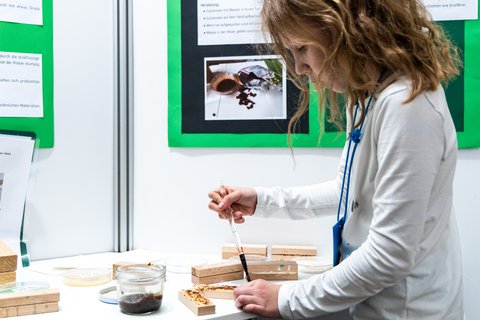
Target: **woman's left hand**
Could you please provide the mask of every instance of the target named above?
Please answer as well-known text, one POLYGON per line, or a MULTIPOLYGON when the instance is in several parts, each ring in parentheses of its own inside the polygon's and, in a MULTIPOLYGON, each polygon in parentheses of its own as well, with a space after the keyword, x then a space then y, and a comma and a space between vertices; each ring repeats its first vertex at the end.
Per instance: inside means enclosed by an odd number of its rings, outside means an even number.
POLYGON ((272 284, 264 280, 258 279, 260 280, 255 280, 234 289, 235 303, 236 307, 241 308, 244 312, 256 314, 263 317, 270 317, 277 318, 281 317, 278 307, 278 296, 281 285, 272 284))

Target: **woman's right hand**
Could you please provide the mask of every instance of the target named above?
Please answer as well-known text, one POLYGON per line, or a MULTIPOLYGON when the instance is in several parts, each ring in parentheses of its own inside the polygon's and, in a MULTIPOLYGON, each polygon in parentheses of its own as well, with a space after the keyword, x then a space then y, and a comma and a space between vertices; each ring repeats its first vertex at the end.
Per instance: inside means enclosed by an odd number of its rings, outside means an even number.
POLYGON ((256 191, 252 188, 240 188, 228 186, 220 186, 219 188, 215 189, 208 193, 208 197, 212 200, 208 203, 208 208, 218 213, 220 219, 230 219, 230 211, 232 215, 235 223, 245 223, 245 218, 243 217, 253 215, 255 211, 257 202, 257 196, 256 191))

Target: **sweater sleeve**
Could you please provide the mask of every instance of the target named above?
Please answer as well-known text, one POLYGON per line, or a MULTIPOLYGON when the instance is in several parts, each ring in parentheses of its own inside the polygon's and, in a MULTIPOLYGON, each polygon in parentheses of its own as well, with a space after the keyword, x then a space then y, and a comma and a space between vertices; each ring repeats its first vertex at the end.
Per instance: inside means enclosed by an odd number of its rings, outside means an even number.
POLYGON ((279 293, 279 306, 282 317, 287 319, 313 317, 329 312, 342 310, 360 302, 392 285, 409 274, 415 263, 415 257, 424 227, 429 196, 442 158, 444 146, 444 127, 442 115, 435 110, 425 95, 421 95, 408 104, 403 103, 409 93, 391 94, 375 105, 375 114, 372 119, 372 138, 377 147, 376 159, 378 164, 372 201, 373 217, 368 236, 365 242, 346 259, 342 263, 325 273, 306 280, 282 286, 279 293))
POLYGON ((269 188, 257 187, 255 189, 257 193, 257 205, 254 217, 267 217, 298 219, 308 219, 335 213, 338 205, 342 183, 345 153, 345 148, 344 148, 337 175, 335 179, 321 183, 307 186, 302 186, 286 188, 276 187, 269 188))

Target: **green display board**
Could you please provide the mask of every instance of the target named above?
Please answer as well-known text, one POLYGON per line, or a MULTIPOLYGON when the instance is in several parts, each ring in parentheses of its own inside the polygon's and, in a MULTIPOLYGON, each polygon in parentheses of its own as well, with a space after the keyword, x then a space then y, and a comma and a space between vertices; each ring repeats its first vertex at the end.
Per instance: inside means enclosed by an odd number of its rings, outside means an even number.
POLYGON ((38 25, 4 22, 0 21, 0 51, 20 53, 38 54, 42 55, 43 114, 43 118, 17 117, 0 117, 0 130, 6 130, 27 131, 36 133, 39 148, 51 148, 54 144, 54 120, 53 95, 54 91, 53 70, 53 19, 52 0, 42 0, 43 10, 43 25, 38 25))
MULTIPOLYGON (((197 46, 197 4, 186 0, 168 0, 168 68, 169 90, 168 139, 170 147, 288 147, 288 138, 286 132, 287 121, 270 120, 266 121, 251 120, 233 121, 206 121, 202 112, 205 103, 204 82, 206 65, 203 61, 213 57, 226 59, 230 56, 253 55, 251 46, 219 45, 197 46)), ((480 61, 475 57, 480 51, 480 21, 449 21, 441 23, 451 39, 461 51, 464 62, 462 73, 446 87, 447 100, 456 128, 460 148, 472 148, 480 146, 480 107, 480 92, 480 61)), ((319 121, 318 111, 317 107, 311 107, 308 113, 300 122, 300 131, 292 135, 292 146, 297 147, 343 147, 346 133, 337 131, 333 126, 319 121), (322 139, 318 138, 323 130, 322 139)), ((312 90, 310 105, 317 106, 318 97, 312 90)), ((289 87, 288 95, 295 97, 296 93, 292 94, 289 87)), ((289 109, 288 116, 292 114, 289 109)))

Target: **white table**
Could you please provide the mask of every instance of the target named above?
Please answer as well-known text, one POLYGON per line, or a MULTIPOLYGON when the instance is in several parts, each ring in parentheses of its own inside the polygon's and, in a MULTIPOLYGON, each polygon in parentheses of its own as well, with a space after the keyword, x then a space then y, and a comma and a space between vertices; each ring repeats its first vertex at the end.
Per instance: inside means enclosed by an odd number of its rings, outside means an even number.
MULTIPOLYGON (((89 319, 93 320, 100 319, 131 319, 136 316, 124 314, 120 311, 118 305, 103 303, 98 298, 99 290, 116 285, 115 281, 96 286, 80 287, 74 287, 63 284, 63 278, 62 274, 72 267, 112 267, 113 263, 121 261, 127 261, 143 263, 163 259, 174 255, 151 252, 143 250, 135 250, 130 252, 118 253, 105 253, 32 262, 30 267, 17 270, 17 281, 45 281, 49 283, 51 288, 59 288, 60 292, 59 311, 57 312, 18 317, 14 318, 26 318, 40 320, 46 319, 51 320, 89 319)), ((174 273, 167 271, 162 305, 159 311, 142 317, 157 319, 175 319, 183 320, 194 319, 198 320, 209 319, 249 319, 255 316, 243 312, 235 307, 233 301, 229 300, 215 299, 216 313, 211 315, 203 316, 197 316, 178 300, 178 290, 192 288, 191 273, 174 273)), ((209 263, 219 261, 220 257, 203 255, 196 256, 206 258, 209 263)), ((239 284, 243 281, 238 281, 234 284, 239 284)), ((191 258, 195 255, 187 255, 191 258)))
MULTIPOLYGON (((220 256, 212 255, 201 255, 161 253, 143 250, 134 250, 129 252, 117 253, 111 252, 32 262, 30 267, 17 270, 17 281, 44 281, 49 283, 51 288, 58 288, 60 292, 59 311, 57 312, 11 318, 27 318, 31 320, 70 320, 80 319, 84 320, 111 319, 131 319, 138 316, 127 315, 120 312, 118 305, 104 303, 98 299, 99 291, 105 288, 117 285, 115 281, 96 286, 82 287, 74 287, 63 284, 63 278, 62 274, 74 268, 111 268, 114 263, 123 261, 143 263, 159 260, 164 260, 170 257, 181 258, 203 258, 209 263, 221 261, 220 256)), ((149 319, 196 320, 213 319, 236 320, 255 318, 253 314, 248 314, 236 308, 232 300, 213 299, 217 309, 215 314, 204 316, 197 316, 178 300, 178 290, 192 288, 191 271, 181 273, 168 271, 167 265, 166 283, 161 307, 158 312, 141 316, 149 319)), ((350 319, 347 312, 343 311, 317 318, 323 320, 345 320, 350 319)), ((311 274, 298 273, 300 279, 308 278, 311 274)), ((245 279, 228 283, 237 285, 245 282, 245 279)))

